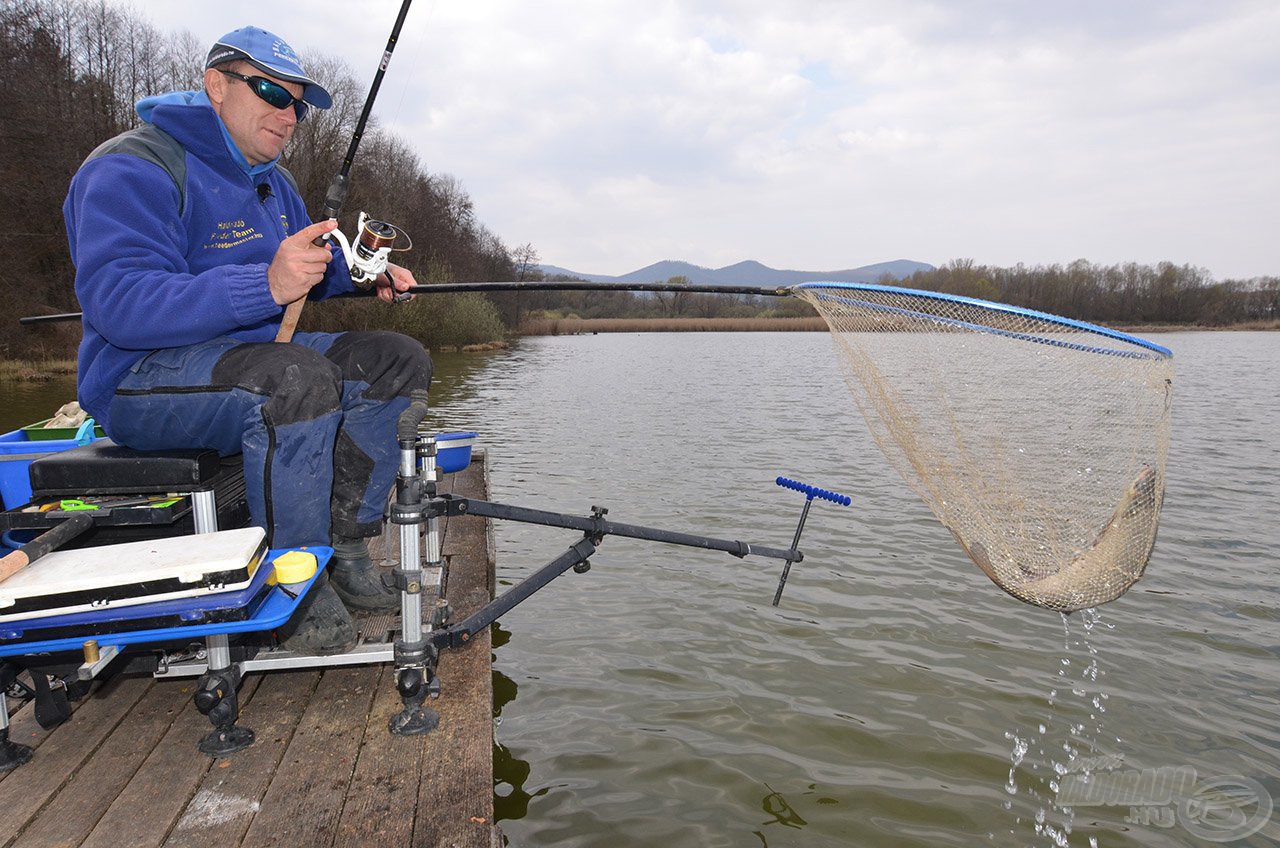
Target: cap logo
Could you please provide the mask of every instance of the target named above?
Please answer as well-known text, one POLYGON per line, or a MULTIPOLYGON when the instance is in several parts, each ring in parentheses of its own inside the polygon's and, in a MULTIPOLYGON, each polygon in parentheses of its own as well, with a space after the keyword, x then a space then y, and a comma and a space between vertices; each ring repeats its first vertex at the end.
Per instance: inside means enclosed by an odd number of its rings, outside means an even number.
POLYGON ((272 52, 274 57, 288 63, 294 67, 301 68, 297 55, 289 45, 281 40, 276 40, 272 45, 272 52))

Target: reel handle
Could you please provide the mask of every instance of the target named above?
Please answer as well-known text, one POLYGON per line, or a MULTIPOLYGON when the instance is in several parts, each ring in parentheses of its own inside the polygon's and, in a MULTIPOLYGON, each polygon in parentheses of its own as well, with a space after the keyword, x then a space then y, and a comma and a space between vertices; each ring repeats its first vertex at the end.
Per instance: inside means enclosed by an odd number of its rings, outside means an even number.
POLYGON ((809 500, 816 498, 826 500, 844 506, 850 506, 852 501, 850 496, 827 490, 780 476, 774 481, 779 486, 806 494, 809 500))

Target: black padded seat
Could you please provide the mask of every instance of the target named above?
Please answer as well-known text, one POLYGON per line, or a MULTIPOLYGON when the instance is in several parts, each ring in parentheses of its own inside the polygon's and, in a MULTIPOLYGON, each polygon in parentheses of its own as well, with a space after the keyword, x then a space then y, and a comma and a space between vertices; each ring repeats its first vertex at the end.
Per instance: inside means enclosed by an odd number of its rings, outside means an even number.
POLYGON ((136 451, 116 444, 108 439, 99 439, 89 444, 42 457, 33 461, 30 467, 30 479, 33 491, 39 496, 60 496, 84 494, 134 494, 175 491, 206 491, 214 487, 224 471, 238 471, 241 463, 240 455, 223 459, 212 449, 189 449, 151 452, 136 451))

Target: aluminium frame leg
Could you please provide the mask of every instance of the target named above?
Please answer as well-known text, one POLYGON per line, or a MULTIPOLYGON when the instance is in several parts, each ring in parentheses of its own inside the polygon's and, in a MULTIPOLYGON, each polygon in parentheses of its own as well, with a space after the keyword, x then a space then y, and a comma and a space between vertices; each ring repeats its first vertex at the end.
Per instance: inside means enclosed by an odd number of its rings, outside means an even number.
POLYGON ((193 698, 197 709, 209 718, 214 727, 197 745, 199 752, 215 757, 224 757, 250 746, 256 737, 251 729, 235 724, 238 717, 238 701, 237 690, 242 678, 239 667, 230 661, 229 637, 226 633, 207 636, 208 658, 208 670, 202 675, 193 698))
MULTIPOLYGON (((422 603, 426 581, 419 533, 422 521, 422 501, 428 489, 433 491, 436 474, 436 450, 434 437, 425 439, 421 468, 418 462, 418 442, 417 438, 400 440, 401 458, 396 503, 391 515, 399 520, 400 554, 396 578, 402 593, 401 634, 393 646, 396 668, 396 684, 404 708, 390 719, 388 729, 394 735, 416 735, 428 733, 439 725, 439 713, 424 703, 429 696, 438 694, 438 683, 435 679, 436 650, 424 633, 422 603)), ((433 575, 440 575, 441 559, 438 526, 429 520, 425 537, 425 561, 433 575)), ((433 622, 435 605, 433 597, 433 622)))

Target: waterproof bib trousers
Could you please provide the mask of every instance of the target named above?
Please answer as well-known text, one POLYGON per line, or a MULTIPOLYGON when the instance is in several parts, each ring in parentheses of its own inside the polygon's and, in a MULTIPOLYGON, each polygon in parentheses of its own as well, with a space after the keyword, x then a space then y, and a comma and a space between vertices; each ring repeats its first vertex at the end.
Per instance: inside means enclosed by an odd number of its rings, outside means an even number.
POLYGON ((383 510, 399 465, 395 420, 408 405, 410 391, 429 387, 432 363, 419 342, 391 332, 350 332, 341 334, 297 333, 291 344, 246 343, 227 338, 154 351, 135 364, 118 386, 110 405, 110 436, 117 442, 138 450, 210 448, 225 456, 243 452, 246 491, 252 522, 266 529, 271 546, 330 545, 331 534, 355 539, 380 533, 383 510))

